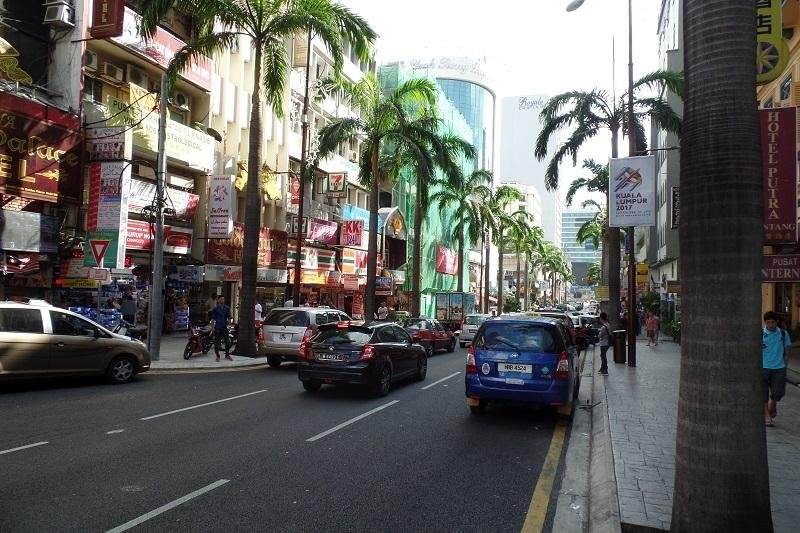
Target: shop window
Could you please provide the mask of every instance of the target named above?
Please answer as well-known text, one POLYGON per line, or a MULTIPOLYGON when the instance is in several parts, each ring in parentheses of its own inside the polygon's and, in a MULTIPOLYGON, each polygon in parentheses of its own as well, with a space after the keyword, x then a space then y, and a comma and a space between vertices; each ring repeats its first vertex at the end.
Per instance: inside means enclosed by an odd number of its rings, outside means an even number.
POLYGON ((786 283, 775 284, 774 312, 775 311, 780 314, 791 316, 792 308, 792 284, 786 283))

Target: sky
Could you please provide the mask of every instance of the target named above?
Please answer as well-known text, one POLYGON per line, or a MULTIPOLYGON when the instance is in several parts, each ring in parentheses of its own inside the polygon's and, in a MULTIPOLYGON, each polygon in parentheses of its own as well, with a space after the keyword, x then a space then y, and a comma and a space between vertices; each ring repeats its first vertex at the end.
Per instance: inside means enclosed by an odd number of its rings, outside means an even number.
MULTIPOLYGON (((576 11, 566 12, 567 0, 400 0, 343 0, 344 4, 367 19, 380 36, 377 46, 379 63, 419 57, 458 56, 485 58, 487 72, 494 78, 493 85, 499 97, 530 94, 554 95, 568 90, 613 89, 612 69, 616 75, 616 95, 622 94, 627 84, 628 42, 627 2, 623 0, 588 0, 576 11), (612 55, 612 37, 615 43, 612 55)), ((634 79, 658 67, 656 31, 661 0, 633 0, 634 79)), ((579 160, 590 157, 602 161, 609 157, 610 136, 597 136, 579 156, 579 160)), ((569 163, 569 177, 581 177, 581 171, 573 169, 569 163)), ((620 153, 626 153, 623 140, 620 153)), ((561 185, 562 196, 568 186, 561 185)))

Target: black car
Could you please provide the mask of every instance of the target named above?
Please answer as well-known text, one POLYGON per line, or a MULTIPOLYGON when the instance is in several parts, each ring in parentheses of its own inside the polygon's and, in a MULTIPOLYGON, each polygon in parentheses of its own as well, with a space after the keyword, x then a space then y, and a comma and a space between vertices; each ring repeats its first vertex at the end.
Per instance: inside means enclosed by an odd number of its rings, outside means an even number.
POLYGON ((411 377, 419 381, 424 380, 427 372, 427 356, 424 348, 414 342, 404 329, 393 323, 375 323, 360 325, 347 322, 320 326, 314 335, 301 344, 298 362, 298 376, 306 390, 311 392, 318 391, 323 384, 353 384, 367 386, 377 397, 388 394, 392 382, 411 377))

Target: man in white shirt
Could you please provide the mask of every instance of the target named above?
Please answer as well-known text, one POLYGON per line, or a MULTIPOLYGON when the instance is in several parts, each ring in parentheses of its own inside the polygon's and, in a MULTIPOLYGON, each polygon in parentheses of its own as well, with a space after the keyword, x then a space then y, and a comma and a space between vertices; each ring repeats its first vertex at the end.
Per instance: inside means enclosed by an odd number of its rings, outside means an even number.
POLYGON ((386 301, 382 302, 381 302, 380 306, 377 311, 377 318, 380 320, 386 320, 388 316, 388 309, 386 305, 386 301))
POLYGON ((255 302, 255 319, 257 320, 261 320, 263 312, 263 310, 262 306, 259 302, 255 302))

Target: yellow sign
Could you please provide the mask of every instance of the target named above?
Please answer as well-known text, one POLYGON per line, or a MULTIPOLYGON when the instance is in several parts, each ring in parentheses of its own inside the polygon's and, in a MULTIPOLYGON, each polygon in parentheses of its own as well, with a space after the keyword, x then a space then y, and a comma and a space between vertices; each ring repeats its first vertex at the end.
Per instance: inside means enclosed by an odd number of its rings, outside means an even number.
POLYGON ((72 279, 66 278, 62 280, 62 288, 85 289, 97 289, 97 280, 83 279, 72 279))
POLYGON ((776 79, 784 70, 789 60, 789 51, 782 37, 782 0, 760 0, 757 4, 757 18, 756 22, 757 44, 757 84, 764 84, 776 79))
POLYGON ((10 81, 17 82, 24 84, 33 84, 32 77, 26 72, 18 67, 18 61, 19 53, 12 45, 2 38, 0 38, 0 77, 4 77, 10 81))
POLYGON ((637 263, 636 268, 636 281, 637 285, 640 284, 645 284, 648 282, 649 274, 649 265, 646 263, 637 263))
POLYGON ((607 286, 600 285, 596 287, 595 292, 595 298, 602 299, 608 299, 609 297, 609 287, 607 286))

